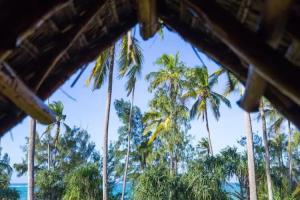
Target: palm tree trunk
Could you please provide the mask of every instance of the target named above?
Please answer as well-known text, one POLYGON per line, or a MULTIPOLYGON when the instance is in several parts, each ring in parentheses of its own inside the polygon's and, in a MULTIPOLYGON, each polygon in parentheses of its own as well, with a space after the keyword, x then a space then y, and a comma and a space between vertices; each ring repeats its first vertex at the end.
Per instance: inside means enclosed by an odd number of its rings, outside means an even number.
POLYGON ((291 147, 292 137, 292 133, 290 121, 288 121, 288 133, 289 131, 288 140, 288 161, 289 171, 288 173, 289 185, 290 190, 292 187, 292 151, 291 147))
POLYGON ((30 129, 28 147, 28 188, 27 199, 30 200, 34 200, 34 164, 35 150, 35 146, 36 128, 36 120, 31 118, 30 121, 30 129))
POLYGON ((128 134, 127 149, 125 165, 123 181, 122 192, 121 200, 124 200, 126 188, 126 184, 128 168, 129 161, 130 149, 130 142, 131 138, 132 122, 133 109, 134 101, 134 94, 135 88, 133 87, 131 99, 131 104, 129 117, 129 121, 128 134))
POLYGON ((245 128, 247 143, 247 150, 248 168, 249 185, 249 189, 250 193, 249 196, 250 196, 250 200, 257 200, 256 184, 255 175, 255 163, 254 156, 253 139, 252 126, 251 122, 251 118, 250 113, 245 112, 245 121, 246 123, 245 128))
POLYGON ((213 156, 213 151, 211 139, 211 135, 209 127, 208 118, 207 110, 205 107, 205 114, 204 112, 205 117, 206 127, 208 134, 208 139, 209 145, 210 155, 213 156))
POLYGON ((111 102, 112 90, 113 78, 114 58, 114 54, 115 48, 113 45, 110 50, 110 57, 111 55, 109 70, 109 75, 108 86, 106 104, 105 118, 104 125, 103 145, 103 200, 108 200, 108 176, 107 172, 108 160, 108 134, 109 122, 110 112, 111 102))
POLYGON ((52 159, 49 161, 53 162, 50 164, 54 165, 52 167, 54 168, 56 157, 58 150, 57 145, 59 141, 59 137, 61 128, 61 122, 58 120, 56 123, 56 132, 54 140, 54 145, 53 143, 54 147, 53 156, 49 158, 52 159))
POLYGON ((264 153, 265 161, 265 166, 267 182, 268 194, 268 198, 269 200, 273 200, 272 183, 270 172, 270 159, 269 150, 267 134, 266 122, 264 108, 263 99, 261 102, 260 111, 262 123, 262 127, 263 137, 264 147, 265 155, 264 153))
POLYGON ((50 159, 51 161, 50 156, 50 136, 48 139, 47 150, 47 155, 48 153, 47 157, 48 155, 47 161, 48 159, 48 164, 47 162, 48 166, 48 170, 50 170, 50 161, 51 163, 50 159))

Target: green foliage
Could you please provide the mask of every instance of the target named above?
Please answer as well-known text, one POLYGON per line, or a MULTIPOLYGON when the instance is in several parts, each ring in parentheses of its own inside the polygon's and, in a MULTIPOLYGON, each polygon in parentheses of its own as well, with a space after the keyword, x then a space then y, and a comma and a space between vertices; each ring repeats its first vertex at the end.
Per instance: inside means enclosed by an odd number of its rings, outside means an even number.
MULTIPOLYGON (((142 119, 142 113, 138 107, 134 106, 131 120, 132 122, 130 142, 131 143, 130 148, 131 149, 129 159, 128 180, 132 183, 138 175, 141 170, 146 166, 146 159, 150 149, 146 144, 148 140, 148 136, 143 136, 144 125, 142 119)), ((118 141, 114 144, 112 153, 114 157, 118 161, 114 167, 115 173, 115 178, 122 178, 125 164, 125 160, 127 144, 128 128, 129 124, 130 104, 122 99, 120 100, 115 100, 114 104, 117 115, 121 123, 122 123, 118 130, 118 141)))
MULTIPOLYGON (((83 165, 100 161, 99 153, 95 149, 95 145, 92 141, 91 143, 89 134, 85 130, 75 127, 72 129, 70 128, 66 129, 64 134, 60 135, 56 148, 52 148, 52 167, 49 171, 47 167, 48 162, 47 158, 48 154, 48 144, 49 138, 40 138, 37 133, 36 140, 35 164, 36 182, 36 187, 40 189, 36 193, 37 198, 40 199, 52 200, 61 199, 63 194, 67 188, 66 187, 64 181, 64 177, 73 171, 75 167, 83 165)), ((19 175, 26 173, 27 169, 27 160, 25 157, 21 163, 13 165, 19 173, 19 175)), ((27 155, 27 149, 28 143, 23 148, 27 155)), ((50 134, 50 140, 53 141, 53 139, 50 134)))
POLYGON ((36 185, 38 186, 38 190, 36 193, 36 199, 45 200, 53 200, 60 199, 62 196, 65 188, 63 179, 61 178, 65 175, 60 172, 61 171, 55 170, 40 170, 42 171, 38 171, 36 178, 36 185))
POLYGON ((86 164, 88 165, 81 166, 74 170, 66 176, 65 180, 66 190, 66 191, 63 197, 63 200, 80 200, 84 199, 89 200, 94 200, 101 199, 102 197, 102 192, 101 187, 102 179, 100 175, 99 165, 95 164, 86 164))
POLYGON ((141 175, 138 180, 138 182, 136 186, 135 184, 134 191, 134 199, 138 200, 142 199, 147 200, 158 200, 169 199, 170 193, 172 190, 176 191, 176 188, 172 188, 173 184, 172 183, 172 178, 170 177, 168 169, 164 167, 148 167, 141 175))
POLYGON ((21 197, 19 197, 19 193, 14 189, 8 188, 3 188, 5 189, 0 188, 0 199, 3 200, 17 200, 21 197))
POLYGON ((225 182, 225 177, 226 175, 223 170, 222 166, 222 161, 217 158, 211 157, 207 157, 204 159, 191 163, 191 165, 187 172, 183 175, 182 180, 185 186, 184 195, 184 199, 199 200, 197 199, 216 200, 224 200, 228 199, 227 195, 224 191, 223 186, 225 182))
POLYGON ((19 195, 15 189, 12 189, 8 187, 9 185, 12 173, 12 169, 10 165, 10 160, 8 154, 6 154, 6 153, 2 155, 2 149, 0 146, 0 199, 3 200, 17 200, 19 197, 19 195))

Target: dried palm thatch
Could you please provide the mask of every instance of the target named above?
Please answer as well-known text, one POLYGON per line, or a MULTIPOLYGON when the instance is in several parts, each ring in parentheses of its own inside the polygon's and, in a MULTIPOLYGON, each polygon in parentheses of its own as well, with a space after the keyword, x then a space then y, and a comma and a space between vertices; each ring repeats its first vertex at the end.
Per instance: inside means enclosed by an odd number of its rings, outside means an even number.
MULTIPOLYGON (((168 28, 175 31, 185 39, 222 66, 229 70, 245 83, 251 92, 245 96, 247 106, 253 108, 257 106, 255 102, 260 99, 261 95, 265 95, 273 104, 276 108, 297 125, 300 126, 300 82, 298 78, 300 74, 300 29, 299 25, 300 17, 300 4, 296 1, 277 1, 277 6, 270 5, 268 0, 151 0, 91 0, 47 1, 43 4, 33 0, 24 1, 20 2, 16 0, 5 0, 0 5, 0 26, 6 28, 0 34, 0 62, 8 65, 37 96, 44 100, 48 97, 73 74, 87 63, 93 61, 100 52, 111 45, 136 24, 140 23, 142 36, 146 39, 152 36, 157 29, 158 19, 161 19, 168 28), (261 83, 254 85, 252 80, 257 80, 259 76, 261 83), (252 65, 254 73, 247 73, 252 65), (28 9, 19 9, 18 3, 28 9)), ((0 136, 22 120, 27 115, 6 96, 0 95, 0 136)))

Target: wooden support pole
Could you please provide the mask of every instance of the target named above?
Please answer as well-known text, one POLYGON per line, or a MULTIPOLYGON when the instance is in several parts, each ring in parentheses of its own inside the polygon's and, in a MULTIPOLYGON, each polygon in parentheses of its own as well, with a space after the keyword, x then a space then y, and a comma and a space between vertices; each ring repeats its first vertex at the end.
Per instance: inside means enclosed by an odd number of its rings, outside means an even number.
MULTIPOLYGON (((288 11, 292 4, 293 0, 288 0, 284 1, 280 0, 266 0, 262 13, 260 25, 258 31, 258 33, 262 39, 266 41, 269 45, 275 48, 278 46, 284 32, 284 29, 286 22, 288 11)), ((243 96, 238 103, 242 108, 248 112, 253 112, 258 110, 260 104, 260 100, 264 93, 267 85, 267 83, 255 70, 256 66, 250 65, 249 68, 245 91, 243 96)))
POLYGON ((300 84, 299 78, 300 72, 300 68, 294 65, 284 58, 284 57, 262 41, 258 36, 241 25, 234 17, 230 15, 222 8, 212 1, 196 0, 185 0, 186 5, 205 20, 209 29, 237 55, 248 63, 254 65, 258 74, 270 84, 277 88, 282 93, 292 99, 296 103, 300 106, 300 90, 299 92, 300 84))
MULTIPOLYGON (((166 25, 175 30, 179 34, 186 40, 191 43, 212 59, 218 64, 224 67, 236 76, 242 83, 246 82, 248 70, 247 67, 244 67, 239 58, 223 44, 215 41, 203 40, 203 38, 208 38, 211 36, 198 30, 194 29, 187 25, 181 22, 179 18, 174 17, 168 12, 162 12, 160 9, 159 13, 159 17, 163 20, 166 25)), ((275 108, 284 115, 291 121, 300 129, 300 106, 296 104, 290 99, 284 95, 276 88, 271 85, 268 85, 266 90, 265 95, 275 108)))
POLYGON ((36 119, 40 122, 44 124, 50 124, 56 120, 55 115, 43 102, 43 101, 36 96, 17 76, 9 66, 5 64, 0 71, 0 85, 1 93, 5 95, 8 98, 20 108, 32 117, 36 119))
POLYGON ((140 33, 143 38, 143 39, 147 39, 153 36, 156 32, 158 28, 157 8, 156 5, 157 4, 156 0, 137 0, 138 8, 138 17, 140 25, 140 33))

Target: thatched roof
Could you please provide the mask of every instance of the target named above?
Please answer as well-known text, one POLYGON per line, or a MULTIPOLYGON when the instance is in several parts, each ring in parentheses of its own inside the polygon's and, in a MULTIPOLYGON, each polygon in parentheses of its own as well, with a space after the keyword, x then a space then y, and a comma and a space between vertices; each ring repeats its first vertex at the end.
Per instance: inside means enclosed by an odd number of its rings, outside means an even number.
MULTIPOLYGON (((279 8, 268 5, 268 1, 256 0, 187 0, 183 1, 175 0, 138 0, 92 0, 46 1, 42 3, 34 0, 21 1, 13 0, 4 0, 0 5, 0 25, 3 29, 0 34, 0 54, 2 70, 6 67, 13 70, 23 82, 43 100, 47 98, 57 89, 73 74, 87 63, 94 60, 100 51, 108 47, 116 41, 131 28, 140 22, 143 37, 149 37, 156 31, 158 18, 170 29, 178 32, 181 36, 218 63, 236 75, 242 82, 246 83, 248 71, 255 75, 248 76, 246 95, 241 102, 241 106, 250 111, 257 109, 257 101, 263 93, 273 104, 278 109, 294 123, 300 127, 300 90, 298 90, 300 83, 297 79, 300 75, 300 27, 298 21, 300 21, 300 3, 291 1, 286 5, 279 0, 279 8)), ((24 118, 26 114, 12 102, 12 97, 6 93, 0 96, 0 136, 14 126, 24 118)))

